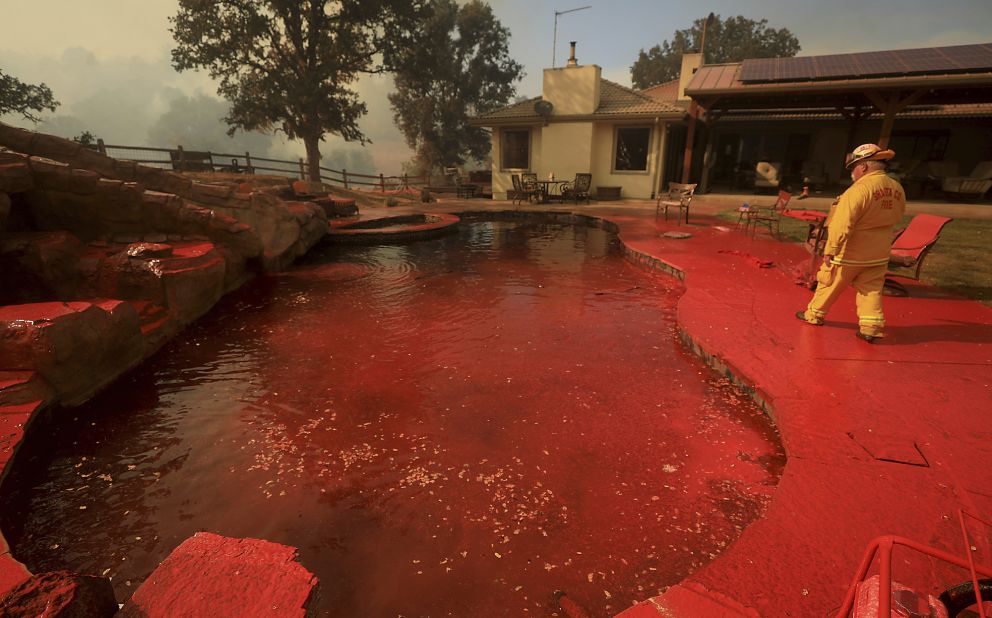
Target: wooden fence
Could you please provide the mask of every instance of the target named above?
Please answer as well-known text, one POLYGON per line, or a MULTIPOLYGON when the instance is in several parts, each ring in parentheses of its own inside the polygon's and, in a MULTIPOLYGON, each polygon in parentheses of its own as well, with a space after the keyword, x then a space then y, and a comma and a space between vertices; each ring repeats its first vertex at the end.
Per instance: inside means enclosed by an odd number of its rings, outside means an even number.
MULTIPOLYGON (((247 152, 239 154, 186 150, 180 144, 176 149, 105 144, 102 139, 98 139, 96 145, 89 146, 107 156, 178 171, 212 171, 247 174, 265 172, 303 179, 307 179, 307 165, 302 157, 296 161, 274 159, 254 156, 247 152)), ((430 186, 430 176, 388 175, 369 175, 320 167, 320 182, 339 184, 347 189, 388 191, 405 190, 430 186)))

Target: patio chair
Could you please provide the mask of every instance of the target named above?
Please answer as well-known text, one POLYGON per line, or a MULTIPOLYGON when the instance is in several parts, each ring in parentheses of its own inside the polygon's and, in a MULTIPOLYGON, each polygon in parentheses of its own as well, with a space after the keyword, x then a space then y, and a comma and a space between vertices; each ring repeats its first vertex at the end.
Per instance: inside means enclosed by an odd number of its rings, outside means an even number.
POLYGON ((656 207, 656 219, 660 210, 664 210, 665 220, 667 221, 669 208, 678 208, 678 220, 681 225, 681 213, 685 210, 685 221, 688 225, 688 217, 689 207, 697 184, 686 184, 670 182, 668 194, 659 197, 656 207))
POLYGON ((540 184, 538 184, 538 177, 536 173, 532 172, 527 172, 520 175, 522 185, 524 190, 530 192, 530 194, 538 199, 538 201, 543 201, 543 190, 540 184))
POLYGON ((578 204, 580 199, 584 199, 587 204, 590 202, 590 194, 592 173, 576 173, 575 178, 571 183, 564 184, 561 189, 561 193, 562 203, 566 200, 574 200, 575 204, 578 204))
POLYGON ((757 225, 764 225, 768 227, 770 234, 774 237, 778 237, 780 229, 780 218, 788 209, 788 205, 791 199, 792 194, 786 191, 779 191, 777 199, 773 205, 769 207, 764 207, 752 205, 749 212, 746 215, 746 224, 745 231, 750 228, 752 238, 755 236, 757 225))
POLYGON ((956 197, 981 199, 992 186, 992 161, 984 161, 977 164, 969 177, 947 177, 942 180, 942 190, 946 193, 956 197))
POLYGON ((471 198, 475 196, 478 188, 475 184, 468 182, 466 178, 458 167, 446 167, 445 174, 456 188, 456 196, 459 197, 471 198))
POLYGON ((887 291, 893 295, 904 296, 908 295, 908 291, 901 283, 889 277, 898 277, 919 280, 923 263, 927 255, 937 241, 944 226, 953 220, 950 218, 926 214, 915 215, 908 225, 894 240, 890 253, 889 267, 884 286, 887 291), (892 267, 902 270, 893 272, 892 267))
POLYGON ((778 189, 781 181, 781 163, 764 161, 759 161, 755 167, 755 172, 754 187, 756 191, 759 189, 778 189))
POLYGON ((514 191, 513 204, 522 202, 525 198, 529 203, 531 198, 539 194, 536 188, 527 189, 521 180, 521 176, 517 174, 513 174, 511 175, 514 191))

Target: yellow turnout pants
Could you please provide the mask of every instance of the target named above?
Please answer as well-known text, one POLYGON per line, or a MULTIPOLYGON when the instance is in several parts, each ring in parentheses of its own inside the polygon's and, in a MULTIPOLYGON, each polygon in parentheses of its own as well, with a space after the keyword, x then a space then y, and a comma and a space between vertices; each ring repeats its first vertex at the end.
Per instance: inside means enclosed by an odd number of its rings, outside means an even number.
POLYGON ((882 336, 884 327, 884 318, 882 308, 882 295, 887 265, 860 266, 835 264, 830 266, 823 264, 817 274, 818 286, 806 310, 806 320, 812 323, 822 323, 827 313, 846 287, 853 286, 857 293, 856 304, 860 331, 864 334, 876 337, 882 336))

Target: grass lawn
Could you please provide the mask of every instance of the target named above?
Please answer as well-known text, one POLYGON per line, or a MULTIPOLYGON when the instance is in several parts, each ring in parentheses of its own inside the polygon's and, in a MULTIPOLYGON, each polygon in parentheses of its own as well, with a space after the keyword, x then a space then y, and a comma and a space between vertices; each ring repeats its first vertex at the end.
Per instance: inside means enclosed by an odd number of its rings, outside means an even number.
MULTIPOLYGON (((956 218, 944 228, 938 242, 925 259, 921 274, 922 282, 992 306, 992 220, 956 218)), ((783 240, 789 242, 803 242, 806 236, 807 224, 794 219, 782 218, 780 230, 783 240)), ((736 209, 720 211, 717 216, 732 223, 736 223, 738 216, 736 209)), ((905 227, 913 216, 907 214, 900 227, 905 227)))

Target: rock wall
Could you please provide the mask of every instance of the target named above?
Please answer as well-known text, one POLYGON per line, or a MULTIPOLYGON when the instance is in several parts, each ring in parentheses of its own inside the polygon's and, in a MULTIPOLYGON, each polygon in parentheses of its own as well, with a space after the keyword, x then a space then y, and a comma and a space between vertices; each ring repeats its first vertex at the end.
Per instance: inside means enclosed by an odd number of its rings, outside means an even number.
MULTIPOLYGON (((325 211, 317 204, 287 201, 231 183, 200 182, 172 172, 109 158, 71 141, 0 124, 0 478, 2 482, 33 421, 43 414, 54 414, 66 406, 77 406, 153 353, 184 326, 207 312, 224 293, 237 287, 255 272, 282 269, 319 242, 328 230, 325 211)), ((76 615, 89 602, 111 607, 98 591, 101 584, 66 574, 32 576, 11 554, 0 533, 0 615, 28 615, 38 607, 60 607, 58 615, 76 615)), ((286 566, 296 557, 256 542, 241 546, 237 550, 254 551, 278 561, 270 564, 298 577, 292 588, 303 596, 291 600, 301 615, 308 614, 317 581, 286 566)), ((267 591, 256 587, 254 600, 266 600, 267 591)), ((253 582, 240 581, 244 591, 252 590, 253 582)), ((202 543, 224 543, 213 538, 198 541, 202 543)), ((210 602, 195 607, 205 611, 210 602)))

